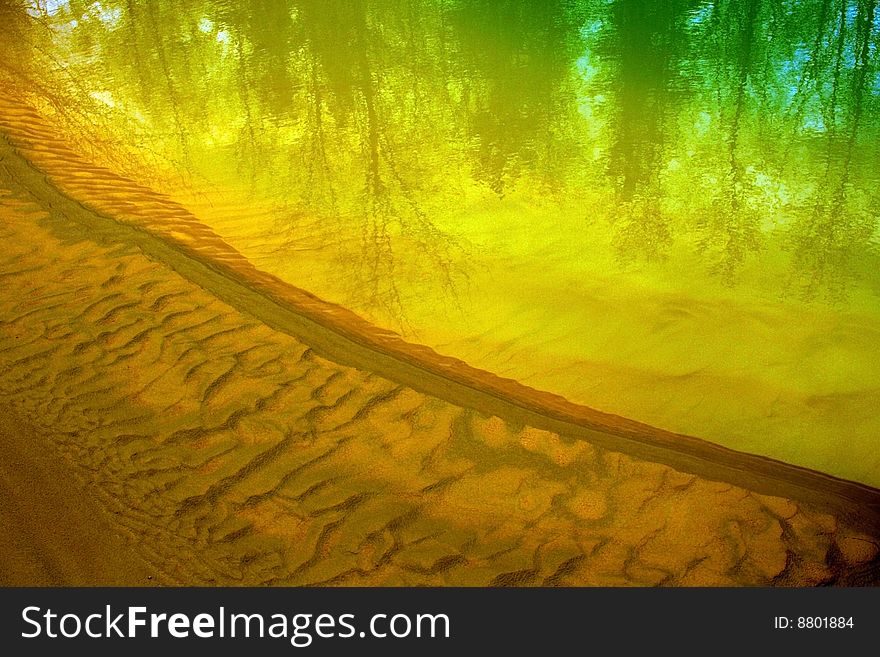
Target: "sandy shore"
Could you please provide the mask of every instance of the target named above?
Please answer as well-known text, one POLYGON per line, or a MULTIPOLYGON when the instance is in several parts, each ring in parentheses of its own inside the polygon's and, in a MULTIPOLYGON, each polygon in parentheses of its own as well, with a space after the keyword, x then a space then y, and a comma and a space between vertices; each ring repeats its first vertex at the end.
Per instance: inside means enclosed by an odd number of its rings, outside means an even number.
POLYGON ((61 194, 58 181, 26 164, 19 146, 0 142, 0 404, 8 410, 3 441, 19 445, 3 456, 4 487, 29 489, 4 511, 4 552, 35 555, 1 575, 6 583, 72 583, 95 578, 95 562, 107 581, 141 583, 145 572, 161 583, 207 584, 676 585, 870 583, 878 579, 877 492, 820 475, 715 450, 671 450, 666 435, 651 443, 634 439, 642 426, 624 421, 615 434, 591 417, 562 417, 560 403, 515 404, 500 391, 421 367, 415 359, 322 330, 319 322, 248 286, 255 281, 231 279, 223 262, 241 263, 207 239, 208 257, 198 257, 198 232, 180 230, 174 245, 124 222, 147 207, 162 231, 174 233, 174 206, 113 176, 72 165, 43 135, 38 139, 45 161, 57 161, 53 176, 80 176, 61 194), (37 451, 59 472, 25 474, 21 455, 37 451), (112 552, 116 536, 135 559, 95 560, 82 555, 112 552), (79 500, 69 512, 57 513, 57 496, 79 500), (101 215, 73 200, 102 198, 101 215))
POLYGON ((91 492, 72 476, 68 464, 55 453, 55 447, 13 411, 3 406, 0 410, 0 437, 3 447, 3 457, 0 461, 0 550, 0 583, 15 586, 56 586, 60 585, 95 586, 145 585, 152 582, 151 570, 109 522, 93 499, 91 492))

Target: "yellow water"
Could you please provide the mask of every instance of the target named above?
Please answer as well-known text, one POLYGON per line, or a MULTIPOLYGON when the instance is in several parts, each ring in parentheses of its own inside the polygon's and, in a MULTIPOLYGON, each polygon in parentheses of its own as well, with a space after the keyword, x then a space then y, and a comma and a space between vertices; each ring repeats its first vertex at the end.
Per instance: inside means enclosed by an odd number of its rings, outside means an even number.
POLYGON ((859 53, 874 24, 865 3, 831 3, 849 31, 792 13, 781 28, 765 3, 693 3, 679 10, 659 9, 648 2, 566 3, 495 12, 490 2, 443 3, 155 3, 139 8, 107 1, 99 10, 61 2, 30 11, 48 30, 18 15, 20 30, 47 52, 4 70, 6 84, 26 93, 89 156, 173 197, 262 269, 439 352, 593 408, 875 486, 880 485, 880 311, 876 246, 876 88, 859 53), (837 38, 848 59, 811 68, 803 49, 819 43, 832 55, 837 38))

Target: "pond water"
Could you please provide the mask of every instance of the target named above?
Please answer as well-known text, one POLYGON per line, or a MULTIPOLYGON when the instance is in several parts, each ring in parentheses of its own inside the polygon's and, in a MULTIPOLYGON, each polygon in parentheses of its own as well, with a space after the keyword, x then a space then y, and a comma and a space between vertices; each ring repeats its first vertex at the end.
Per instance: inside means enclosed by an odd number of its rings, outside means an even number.
POLYGON ((85 155, 178 200, 260 268, 436 351, 590 407, 872 485, 880 486, 880 259, 877 252, 880 161, 880 12, 874 0, 544 0, 537 2, 479 0, 116 1, 40 0, 4 8, 1 82, 26 95, 85 155))

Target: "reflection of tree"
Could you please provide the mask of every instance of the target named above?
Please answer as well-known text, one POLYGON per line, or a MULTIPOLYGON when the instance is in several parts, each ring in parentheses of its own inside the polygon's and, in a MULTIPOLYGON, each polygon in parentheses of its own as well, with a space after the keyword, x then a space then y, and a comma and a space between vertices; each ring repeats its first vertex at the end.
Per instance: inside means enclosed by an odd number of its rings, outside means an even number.
POLYGON ((695 29, 695 43, 702 54, 700 77, 717 98, 717 114, 724 132, 713 135, 724 147, 724 157, 706 155, 704 175, 713 171, 714 186, 704 194, 713 200, 701 208, 700 247, 714 262, 715 269, 730 281, 748 257, 768 241, 766 226, 778 219, 787 229, 787 243, 791 248, 795 278, 803 279, 804 296, 815 297, 822 288, 832 297, 842 294, 841 282, 853 273, 853 253, 864 253, 870 243, 873 222, 868 211, 865 183, 872 176, 863 167, 858 173, 852 168, 870 149, 863 118, 871 72, 871 40, 876 38, 874 0, 819 0, 782 7, 759 0, 706 2, 695 29), (774 175, 796 198, 809 193, 807 206, 791 204, 783 215, 763 196, 774 175), (852 196, 852 190, 859 189, 858 200, 852 196), (823 147, 815 135, 822 135, 823 147))
POLYGON ((875 169, 878 138, 877 0, 801 0, 783 3, 752 0, 552 0, 545 2, 470 0, 251 0, 237 3, 208 1, 72 0, 30 20, 22 3, 3 3, 3 75, 22 79, 72 124, 102 116, 116 127, 103 133, 131 150, 152 148, 179 161, 181 169, 240 185, 278 207, 277 243, 294 248, 323 248, 341 255, 353 298, 401 314, 397 280, 430 278, 449 290, 460 272, 461 251, 436 217, 463 222, 459 207, 492 202, 547 208, 548 219, 565 225, 576 204, 590 203, 589 214, 615 217, 613 242, 623 258, 663 259, 675 239, 693 242, 715 271, 730 282, 761 248, 785 232, 796 282, 806 296, 839 295, 862 254, 870 248, 876 217, 875 169), (69 96, 53 95, 46 75, 26 75, 41 43, 64 60, 69 96))
MULTIPOLYGON (((410 159, 405 167, 400 164, 393 131, 408 129, 406 116, 401 116, 393 104, 395 92, 381 67, 374 64, 374 58, 388 58, 398 44, 388 42, 388 26, 381 22, 381 16, 371 15, 363 2, 341 2, 337 4, 304 0, 299 5, 299 17, 304 27, 308 48, 312 54, 310 88, 312 96, 310 120, 317 131, 309 146, 311 153, 318 153, 321 173, 326 172, 330 166, 326 157, 325 107, 329 106, 334 123, 343 134, 353 138, 361 156, 351 163, 362 171, 363 181, 358 206, 349 209, 360 221, 361 245, 360 264, 369 293, 369 304, 382 307, 402 319, 403 312, 397 282, 399 260, 396 245, 411 249, 411 253, 424 258, 447 291, 453 288, 453 238, 438 229, 421 208, 419 182, 413 175, 421 167, 410 159), (371 20, 379 23, 374 29, 371 20)), ((403 35, 415 29, 412 13, 403 35)), ((410 36, 406 49, 412 53, 412 40, 410 36)), ((330 187, 331 199, 336 197, 330 187)))
MULTIPOLYGON (((151 50, 156 56, 161 72, 161 82, 164 86, 164 96, 173 118, 175 128, 175 132, 178 137, 185 163, 189 158, 188 133, 188 124, 183 115, 185 111, 175 76, 169 64, 169 55, 166 51, 164 28, 167 24, 175 25, 179 23, 174 12, 175 4, 170 4, 164 8, 172 15, 166 15, 161 18, 157 17, 157 8, 156 3, 145 3, 145 23, 151 50)), ((176 52, 177 56, 186 59, 187 46, 184 42, 177 40, 172 40, 170 52, 176 52)), ((136 10, 133 2, 128 0, 127 7, 132 14, 131 19, 133 23, 140 21, 134 13, 136 10)))
MULTIPOLYGON (((733 282, 735 274, 750 253, 758 250, 762 246, 761 217, 749 200, 749 182, 746 177, 740 154, 741 138, 748 111, 750 80, 758 74, 758 63, 766 69, 767 59, 761 57, 758 42, 761 35, 759 21, 763 0, 744 0, 743 2, 727 3, 725 15, 717 18, 724 30, 718 37, 726 42, 727 48, 722 66, 733 61, 732 97, 724 104, 731 109, 726 128, 726 152, 727 168, 718 184, 713 202, 700 223, 702 232, 700 247, 715 260, 713 267, 729 283, 733 282)), ((718 71, 719 78, 724 74, 718 71)))
POLYGON ((33 59, 34 47, 34 38, 33 31, 37 28, 36 21, 28 17, 25 2, 6 2, 0 3, 0 26, 2 26, 2 40, 0 44, 3 56, 0 60, 0 72, 10 84, 12 80, 25 78, 30 65, 33 59))
POLYGON ((617 104, 612 123, 612 136, 608 172, 614 184, 619 205, 615 240, 621 257, 627 260, 640 256, 649 259, 661 258, 672 241, 671 224, 661 209, 660 173, 664 158, 668 116, 674 109, 674 101, 682 81, 677 78, 683 45, 682 20, 688 4, 684 2, 655 3, 650 0, 615 0, 610 9, 611 27, 603 52, 613 64, 611 86, 617 104))
POLYGON ((474 177, 502 197, 525 172, 530 172, 543 183, 564 179, 564 169, 576 156, 577 143, 573 141, 571 123, 575 114, 574 93, 569 84, 573 63, 583 49, 579 32, 585 14, 578 4, 562 0, 523 3, 517 0, 462 0, 454 11, 452 24, 461 52, 459 63, 469 133, 467 137, 472 146, 474 177))
MULTIPOLYGON (((802 294, 808 298, 814 298, 822 288, 831 299, 841 299, 846 293, 846 287, 851 274, 851 262, 858 249, 872 238, 876 224, 876 211, 865 207, 864 199, 851 199, 859 133, 862 124, 870 73, 876 69, 871 60, 876 14, 876 0, 856 0, 855 17, 850 29, 848 16, 851 6, 849 2, 840 2, 836 24, 827 37, 834 55, 828 62, 819 57, 805 76, 804 85, 813 85, 816 93, 823 96, 822 109, 825 137, 824 169, 816 179, 810 207, 792 226, 789 235, 793 250, 793 264, 798 278, 802 279, 802 294), (853 60, 851 67, 845 62, 851 52, 853 60)), ((863 164, 875 168, 876 162, 869 161, 863 164)), ((826 25, 824 21, 819 26, 824 31, 826 25)))
POLYGON ((107 0, 98 7, 75 1, 58 16, 59 24, 74 18, 73 29, 64 28, 71 45, 91 62, 100 57, 111 90, 146 117, 158 137, 177 140, 166 149, 181 158, 181 168, 224 169, 215 159, 230 157, 241 178, 251 179, 251 191, 277 198, 292 211, 288 234, 319 227, 341 254, 355 290, 367 289, 369 303, 400 315, 397 279, 404 274, 432 280, 452 292, 460 250, 452 236, 436 227, 424 205, 428 189, 436 189, 445 172, 437 169, 435 144, 447 144, 449 107, 436 104, 436 89, 447 86, 437 59, 435 36, 440 9, 432 3, 407 0, 391 3, 303 0, 286 3, 261 0, 246 3, 168 2, 137 3, 132 0, 107 0), (352 254, 346 234, 361 235, 359 250, 352 254))
MULTIPOLYGON (((81 79, 78 69, 65 59, 65 52, 55 50, 53 17, 48 13, 45 2, 35 3, 22 0, 0 3, 0 84, 5 92, 25 99, 54 120, 57 130, 84 152, 123 171, 130 170, 131 158, 124 153, 120 153, 119 142, 111 127, 118 118, 103 100, 95 97, 88 80, 81 79)), ((59 10, 56 14, 62 18, 69 17, 68 13, 59 10)), ((130 134, 137 134, 133 127, 130 134)))

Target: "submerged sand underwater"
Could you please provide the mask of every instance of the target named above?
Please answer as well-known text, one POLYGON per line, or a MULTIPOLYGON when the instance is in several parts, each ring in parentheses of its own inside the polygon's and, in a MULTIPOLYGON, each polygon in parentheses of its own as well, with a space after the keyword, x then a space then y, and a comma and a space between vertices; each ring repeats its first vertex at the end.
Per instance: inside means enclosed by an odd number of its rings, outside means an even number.
MULTIPOLYGON (((4 564, 0 577, 4 584, 120 583, 137 584, 463 585, 759 585, 875 584, 880 576, 880 496, 876 489, 730 452, 719 466, 711 445, 685 453, 555 418, 478 389, 469 398, 462 383, 425 370, 423 386, 403 358, 349 342, 307 321, 297 325, 295 309, 274 306, 263 294, 227 277, 222 261, 199 260, 184 231, 165 242, 141 227, 126 225, 125 214, 166 204, 159 195, 98 167, 88 171, 69 149, 47 136, 25 110, 6 104, 0 147, 0 407, 4 448, 2 513, 4 564)), ((163 207, 174 220, 174 203, 163 207)))

